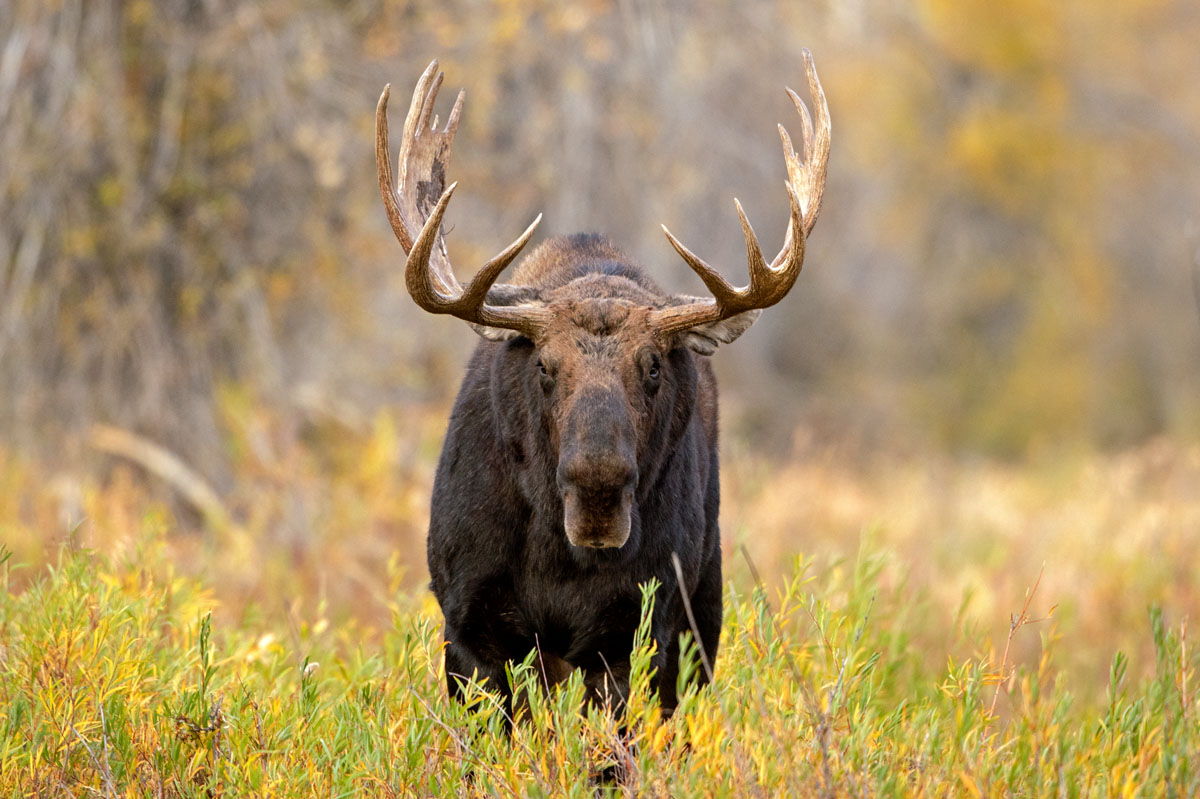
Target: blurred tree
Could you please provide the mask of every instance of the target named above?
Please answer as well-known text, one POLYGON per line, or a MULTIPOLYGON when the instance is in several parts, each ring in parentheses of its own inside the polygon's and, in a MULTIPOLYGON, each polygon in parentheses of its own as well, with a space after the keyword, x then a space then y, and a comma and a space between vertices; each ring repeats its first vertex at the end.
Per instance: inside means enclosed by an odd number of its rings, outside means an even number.
POLYGON ((1200 14, 1185 0, 965 2, 745 3, 372 0, 240 3, 229 0, 13 0, 0 12, 0 432, 23 447, 73 457, 81 430, 98 421, 132 429, 168 446, 219 483, 228 463, 216 385, 235 381, 300 425, 313 414, 362 421, 376 404, 450 391, 471 333, 451 321, 414 312, 398 277, 401 258, 378 206, 372 163, 372 115, 379 88, 391 80, 400 94, 433 56, 470 96, 453 167, 462 187, 450 212, 454 260, 467 271, 544 209, 543 235, 599 229, 644 262, 671 288, 699 291, 698 283, 661 239, 662 221, 736 281, 744 277, 744 253, 730 198, 740 195, 765 242, 781 240, 787 213, 774 121, 797 125, 780 86, 801 82, 800 46, 815 50, 832 106, 836 137, 825 208, 795 295, 753 329, 735 358, 717 358, 736 432, 781 441, 801 402, 811 423, 1009 454, 1082 441, 1115 446, 1158 433, 1197 434, 1200 353, 1191 285, 1200 230, 1200 88, 1195 81, 1200 14))

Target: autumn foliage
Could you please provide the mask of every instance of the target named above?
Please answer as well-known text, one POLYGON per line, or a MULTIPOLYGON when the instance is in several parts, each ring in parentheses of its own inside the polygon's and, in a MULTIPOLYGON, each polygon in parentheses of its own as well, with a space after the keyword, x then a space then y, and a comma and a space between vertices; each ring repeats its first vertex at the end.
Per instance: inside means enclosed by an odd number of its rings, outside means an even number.
POLYGON ((0 546, 0 793, 18 795, 457 795, 468 772, 478 794, 592 795, 591 770, 620 765, 643 795, 1191 795, 1196 793, 1195 564, 1200 563, 1200 264, 1200 84, 1196 78, 1200 17, 1182 0, 677 3, 586 2, 13 0, 0 7, 0 546), (814 51, 832 112, 834 141, 823 211, 794 291, 713 364, 721 376, 727 624, 716 683, 667 722, 640 696, 628 739, 605 716, 576 713, 572 687, 533 704, 512 742, 493 734, 495 712, 463 713, 440 692, 437 612, 425 590, 424 540, 432 470, 472 334, 461 322, 421 314, 404 292, 400 255, 378 200, 372 116, 383 84, 408 87, 433 57, 468 97, 452 170, 460 185, 448 217, 451 258, 465 274, 544 212, 539 236, 598 230, 632 254, 671 292, 703 290, 660 233, 663 222, 736 283, 744 274, 744 246, 731 199, 739 196, 763 241, 781 241, 788 212, 775 123, 794 116, 782 87, 803 88, 802 46, 814 51))

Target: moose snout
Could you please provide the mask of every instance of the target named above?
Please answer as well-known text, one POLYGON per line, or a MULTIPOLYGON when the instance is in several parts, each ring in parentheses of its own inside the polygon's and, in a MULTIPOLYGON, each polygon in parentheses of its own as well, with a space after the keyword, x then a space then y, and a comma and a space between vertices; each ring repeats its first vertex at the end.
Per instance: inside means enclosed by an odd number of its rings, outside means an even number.
POLYGON ((595 548, 621 547, 628 539, 631 531, 633 498, 638 476, 636 463, 613 452, 587 454, 575 453, 560 464, 558 480, 564 506, 564 527, 570 543, 576 546, 595 548))
POLYGON ((629 488, 637 482, 637 469, 636 464, 631 457, 623 457, 617 452, 603 452, 599 453, 574 453, 563 461, 559 469, 558 481, 561 488, 572 486, 587 492, 602 494, 629 488))
POLYGON ((576 404, 576 411, 569 419, 556 475, 564 510, 564 526, 569 542, 576 546, 595 548, 621 547, 628 540, 631 530, 634 494, 638 481, 638 471, 634 447, 634 433, 631 422, 619 412, 615 398, 596 391, 587 401, 576 404))
POLYGON ((599 549, 622 547, 630 536, 632 521, 633 489, 629 486, 613 491, 592 491, 568 484, 563 491, 564 527, 569 541, 572 545, 599 549))

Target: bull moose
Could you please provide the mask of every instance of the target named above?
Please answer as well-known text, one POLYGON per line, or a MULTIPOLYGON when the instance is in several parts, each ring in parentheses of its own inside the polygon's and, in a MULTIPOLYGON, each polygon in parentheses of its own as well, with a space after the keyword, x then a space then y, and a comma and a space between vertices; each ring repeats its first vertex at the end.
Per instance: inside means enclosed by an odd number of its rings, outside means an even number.
POLYGON ((666 713, 674 709, 681 634, 693 631, 707 668, 697 678, 707 683, 719 643, 722 615, 722 570, 718 523, 717 386, 707 356, 745 332, 764 309, 782 300, 801 272, 806 240, 820 209, 830 143, 830 117, 810 52, 802 53, 815 109, 815 124, 799 95, 787 89, 802 123, 801 155, 781 124, 791 221, 780 253, 768 264, 740 204, 735 200, 746 243, 750 284, 737 289, 663 227, 669 242, 708 288, 709 298, 667 294, 636 263, 599 235, 583 234, 550 239, 525 256, 508 284, 495 281, 529 241, 541 217, 462 286, 450 266, 442 222, 456 183, 446 184, 451 148, 466 94, 461 91, 443 129, 432 112, 443 77, 433 61, 416 85, 403 130, 396 183, 390 159, 387 108, 390 86, 384 89, 376 109, 376 150, 379 184, 388 219, 406 255, 405 286, 420 308, 464 319, 482 338, 469 363, 450 420, 433 487, 427 554, 431 585, 445 617, 445 671, 449 693, 461 699, 465 680, 474 677, 512 701, 504 667, 534 651, 548 685, 581 668, 590 698, 619 704, 627 685, 632 644, 640 613, 640 585, 655 578, 660 583, 651 620, 658 697, 666 713))

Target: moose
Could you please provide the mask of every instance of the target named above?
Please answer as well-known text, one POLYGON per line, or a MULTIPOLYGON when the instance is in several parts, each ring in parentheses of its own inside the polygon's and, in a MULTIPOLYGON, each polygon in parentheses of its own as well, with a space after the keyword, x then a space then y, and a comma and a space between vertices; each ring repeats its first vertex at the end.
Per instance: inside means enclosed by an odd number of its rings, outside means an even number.
POLYGON ((718 527, 718 391, 708 356, 746 331, 765 308, 782 301, 800 274, 807 239, 820 210, 830 144, 830 117, 810 52, 802 51, 816 122, 797 93, 787 90, 802 123, 801 154, 780 124, 791 218, 780 253, 768 264, 741 205, 735 200, 746 243, 749 284, 737 289, 662 226, 671 245, 700 278, 711 297, 666 294, 637 263, 596 234, 552 238, 531 251, 515 269, 511 283, 496 282, 530 240, 541 216, 463 285, 456 278, 446 249, 443 218, 457 183, 446 183, 452 145, 466 93, 461 91, 443 128, 432 113, 443 78, 434 60, 416 84, 402 133, 395 179, 391 160, 385 86, 376 112, 376 155, 380 190, 390 225, 406 254, 405 286, 420 309, 461 318, 480 336, 453 407, 433 486, 427 548, 431 587, 444 613, 445 673, 450 695, 462 699, 467 680, 481 681, 512 704, 505 666, 537 650, 536 661, 547 686, 580 669, 590 700, 620 707, 628 685, 631 651, 640 616, 641 584, 659 581, 649 631, 656 645, 654 687, 665 713, 676 707, 681 636, 693 633, 705 667, 696 678, 702 685, 711 679, 722 623, 722 557, 718 527))

